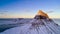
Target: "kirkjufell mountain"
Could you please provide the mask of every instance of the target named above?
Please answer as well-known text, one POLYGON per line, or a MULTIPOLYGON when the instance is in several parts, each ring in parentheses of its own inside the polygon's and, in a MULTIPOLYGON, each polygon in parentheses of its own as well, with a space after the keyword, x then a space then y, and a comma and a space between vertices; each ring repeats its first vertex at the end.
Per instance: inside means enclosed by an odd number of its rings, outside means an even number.
POLYGON ((37 16, 36 14, 33 20, 32 18, 31 22, 30 20, 28 24, 24 24, 23 26, 19 27, 15 27, 7 30, 1 33, 2 34, 60 34, 60 26, 54 22, 51 18, 49 18, 48 14, 45 13, 41 10, 39 10, 37 14, 37 16))

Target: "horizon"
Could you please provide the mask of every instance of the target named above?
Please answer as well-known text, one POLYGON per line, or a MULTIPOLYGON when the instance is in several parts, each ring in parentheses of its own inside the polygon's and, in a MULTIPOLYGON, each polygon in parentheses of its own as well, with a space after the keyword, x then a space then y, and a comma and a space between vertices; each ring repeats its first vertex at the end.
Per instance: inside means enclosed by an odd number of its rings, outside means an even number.
POLYGON ((51 18, 60 18, 60 0, 0 0, 0 18, 34 18, 34 17, 37 13, 40 9, 41 10, 46 13, 49 14, 47 15, 51 18), (48 12, 50 11, 54 11, 51 13, 47 13, 48 12))

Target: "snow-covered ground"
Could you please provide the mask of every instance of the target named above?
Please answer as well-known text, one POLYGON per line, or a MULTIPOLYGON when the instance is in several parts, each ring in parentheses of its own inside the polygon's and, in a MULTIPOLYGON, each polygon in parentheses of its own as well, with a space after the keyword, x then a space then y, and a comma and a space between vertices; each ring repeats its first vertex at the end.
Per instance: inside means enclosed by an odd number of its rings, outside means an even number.
MULTIPOLYGON (((28 24, 27 23, 22 26, 15 27, 7 30, 5 31, 0 33, 0 34, 60 34, 60 26, 56 25, 54 22, 49 22, 45 20, 42 20, 45 23, 45 25, 41 25, 39 27, 36 27, 36 28, 32 26, 32 24, 31 23, 33 23, 33 22, 36 23, 37 22, 37 23, 40 22, 40 21, 37 20, 37 21, 32 20, 32 21, 29 22, 28 24), (30 23, 30 22, 32 22, 30 23), (38 22, 37 22, 38 21, 38 22), (49 23, 49 24, 48 24, 49 23)), ((24 21, 24 20, 23 20, 24 21)))
POLYGON ((2 32, 8 29, 15 27, 22 26, 23 22, 24 24, 29 23, 29 21, 32 19, 3 19, 1 20, 0 18, 0 32, 2 32))

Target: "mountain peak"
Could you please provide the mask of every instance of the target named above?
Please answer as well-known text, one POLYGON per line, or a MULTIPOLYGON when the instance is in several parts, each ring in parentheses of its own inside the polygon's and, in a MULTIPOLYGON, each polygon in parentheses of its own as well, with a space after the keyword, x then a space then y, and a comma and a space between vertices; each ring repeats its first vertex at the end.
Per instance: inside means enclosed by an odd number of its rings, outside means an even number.
POLYGON ((47 14, 41 10, 39 10, 37 14, 38 15, 45 16, 43 17, 49 18, 47 14))

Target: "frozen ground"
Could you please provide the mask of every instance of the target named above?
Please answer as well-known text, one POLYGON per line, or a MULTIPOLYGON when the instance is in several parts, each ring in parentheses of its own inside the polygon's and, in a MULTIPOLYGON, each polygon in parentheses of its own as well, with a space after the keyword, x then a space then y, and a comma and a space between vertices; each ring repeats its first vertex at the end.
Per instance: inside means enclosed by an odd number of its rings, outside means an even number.
POLYGON ((0 32, 2 32, 8 29, 15 27, 22 26, 23 22, 25 24, 29 22, 31 19, 22 19, 18 18, 20 19, 0 19, 0 32))
MULTIPOLYGON (((8 24, 6 24, 0 25, 0 29, 4 29, 2 30, 7 29, 7 30, 2 33, 2 32, 0 34, 3 33, 1 34, 8 34, 11 30, 12 33, 9 34, 12 34, 16 34, 16 33, 20 34, 20 30, 22 29, 19 28, 24 28, 27 27, 27 29, 32 25, 29 24, 30 25, 26 25, 26 23, 29 23, 30 20, 28 19, 29 20, 25 19, 22 19, 24 20, 16 21, 16 22, 15 24, 13 20, 12 22, 14 23, 10 23, 10 22, 9 20, 9 24, 7 20, 7 22, 8 24), (23 27, 21 27, 21 23, 22 24, 25 23, 25 27, 23 24, 23 27), (10 28, 11 28, 12 29, 10 29, 10 28), (8 33, 5 33, 6 32, 8 33)), ((59 20, 55 20, 56 23, 58 21, 59 22, 59 20)), ((35 30, 31 31, 34 32, 34 31, 35 30)), ((59 24, 60 23, 58 23, 58 24, 59 24)), ((44 28, 44 27, 43 26, 43 28, 44 28)))

